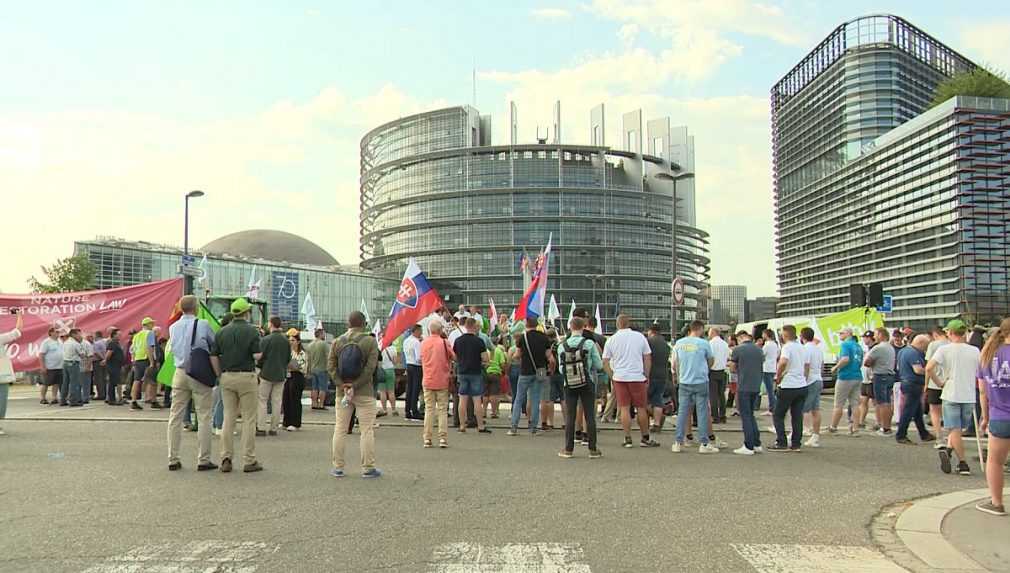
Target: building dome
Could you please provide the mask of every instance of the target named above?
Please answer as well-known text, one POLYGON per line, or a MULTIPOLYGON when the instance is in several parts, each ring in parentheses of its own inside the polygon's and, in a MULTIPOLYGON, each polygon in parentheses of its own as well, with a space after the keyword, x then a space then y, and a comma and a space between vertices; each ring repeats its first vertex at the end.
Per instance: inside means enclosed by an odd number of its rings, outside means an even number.
POLYGON ((272 261, 279 261, 320 266, 338 266, 338 261, 318 245, 302 237, 282 231, 257 229, 237 232, 223 236, 203 246, 200 250, 207 253, 255 258, 272 261))

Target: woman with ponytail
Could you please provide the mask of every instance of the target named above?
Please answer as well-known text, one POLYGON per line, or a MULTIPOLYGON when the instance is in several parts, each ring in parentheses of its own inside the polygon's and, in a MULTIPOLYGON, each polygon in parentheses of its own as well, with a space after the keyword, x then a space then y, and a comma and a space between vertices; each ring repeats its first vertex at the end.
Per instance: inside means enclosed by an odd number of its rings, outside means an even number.
POLYGON ((987 502, 979 503, 976 507, 982 512, 1002 516, 1007 515, 1003 501, 1004 468, 1010 449, 1010 318, 1004 318, 998 330, 991 335, 982 350, 978 378, 982 415, 980 431, 984 434, 988 428, 989 438, 988 456, 986 464, 986 474, 991 500, 987 502))

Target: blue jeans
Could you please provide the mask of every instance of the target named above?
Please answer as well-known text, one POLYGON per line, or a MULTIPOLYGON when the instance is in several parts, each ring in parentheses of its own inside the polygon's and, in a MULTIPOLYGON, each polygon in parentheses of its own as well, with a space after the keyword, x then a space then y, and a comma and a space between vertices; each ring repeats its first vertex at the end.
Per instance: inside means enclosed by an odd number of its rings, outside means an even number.
POLYGON ((93 382, 92 375, 93 377, 93 371, 81 371, 81 392, 83 403, 90 403, 91 394, 93 382))
POLYGON ((512 408, 511 421, 511 426, 517 429, 523 406, 527 399, 527 394, 532 403, 530 415, 530 425, 529 429, 533 432, 537 431, 539 427, 540 408, 539 403, 542 390, 545 380, 534 375, 519 375, 517 382, 517 387, 514 393, 514 400, 512 408))
POLYGON ((6 414, 7 405, 9 393, 10 384, 4 383, 0 383, 0 420, 4 419, 6 414))
POLYGON ((754 413, 760 398, 760 392, 742 392, 738 391, 737 397, 738 403, 738 409, 741 419, 744 436, 744 443, 745 447, 752 450, 756 447, 761 447, 761 441, 760 434, 754 413))
POLYGON ((65 361, 63 370, 64 372, 64 378, 63 385, 66 389, 65 391, 64 400, 71 405, 82 405, 81 382, 82 373, 79 362, 69 362, 65 361))
POLYGON ((213 412, 212 427, 216 429, 221 429, 223 425, 223 403, 220 384, 214 386, 213 391, 213 412))
POLYGON ((921 439, 927 438, 929 434, 924 423, 922 398, 924 385, 915 383, 901 382, 901 389, 903 397, 901 412, 895 437, 897 441, 907 437, 908 428, 911 422, 914 422, 921 439))
MULTIPOLYGON (((768 398, 768 410, 769 412, 773 411, 776 403, 776 399, 774 391, 774 381, 775 373, 762 373, 762 382, 768 398)), ((760 398, 755 401, 754 408, 755 412, 760 407, 760 398)))
POLYGON ((689 427, 689 414, 693 405, 697 418, 699 440, 701 444, 708 444, 710 432, 709 421, 709 385, 707 381, 700 384, 679 384, 678 395, 679 405, 677 415, 676 442, 684 443, 689 427))

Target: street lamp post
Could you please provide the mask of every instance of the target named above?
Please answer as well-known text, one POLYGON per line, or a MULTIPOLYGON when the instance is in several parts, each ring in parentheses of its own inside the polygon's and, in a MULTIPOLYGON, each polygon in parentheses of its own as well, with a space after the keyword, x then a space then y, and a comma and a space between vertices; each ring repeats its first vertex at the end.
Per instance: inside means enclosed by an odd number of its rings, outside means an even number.
MULTIPOLYGON (((185 194, 184 211, 184 237, 183 250, 184 260, 189 254, 188 242, 189 238, 189 202, 190 198, 197 198, 202 197, 206 194, 198 189, 185 194)), ((184 294, 192 294, 193 288, 193 277, 188 274, 184 276, 185 291, 184 294)))
MULTIPOLYGON (((653 176, 657 179, 671 181, 672 185, 673 218, 672 225, 671 269, 672 281, 678 278, 677 250, 678 230, 677 201, 677 182, 679 179, 694 178, 694 172, 682 172, 677 175, 673 175, 665 172, 661 172, 653 176)), ((671 288, 670 326, 671 330, 671 341, 675 341, 677 337, 677 332, 679 327, 676 306, 673 293, 671 288)), ((670 163, 670 171, 673 171, 672 160, 670 163)))

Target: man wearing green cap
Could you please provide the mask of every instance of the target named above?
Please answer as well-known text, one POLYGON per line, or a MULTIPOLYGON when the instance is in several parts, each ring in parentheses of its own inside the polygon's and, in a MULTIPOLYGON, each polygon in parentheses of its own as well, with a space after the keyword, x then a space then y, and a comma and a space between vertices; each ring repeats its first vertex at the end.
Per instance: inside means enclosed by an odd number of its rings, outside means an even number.
POLYGON ((213 355, 217 357, 216 366, 220 380, 224 417, 221 438, 221 458, 220 470, 226 473, 231 472, 234 443, 234 430, 237 414, 241 413, 243 419, 241 443, 243 452, 243 471, 247 473, 256 472, 263 470, 255 455, 255 440, 257 416, 257 381, 254 364, 260 359, 260 339, 257 331, 248 321, 251 305, 242 297, 232 303, 230 311, 234 316, 233 320, 216 334, 213 355))
POLYGON ((154 377, 157 370, 156 360, 157 356, 157 340, 153 329, 155 322, 151 317, 145 317, 142 321, 142 329, 134 335, 131 341, 131 351, 133 358, 133 374, 132 399, 131 410, 143 410, 139 403, 142 386, 152 409, 162 409, 157 400, 157 385, 154 377))
POLYGON ((978 348, 966 343, 967 326, 962 320, 950 320, 946 327, 949 343, 938 348, 926 366, 926 376, 941 388, 943 427, 949 431, 947 447, 938 450, 940 461, 941 471, 948 474, 952 472, 950 453, 956 453, 958 459, 957 472, 962 475, 970 475, 970 469, 967 463, 962 437, 963 430, 973 426, 973 414, 976 397, 977 372, 980 362, 980 352, 978 348))

